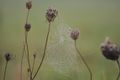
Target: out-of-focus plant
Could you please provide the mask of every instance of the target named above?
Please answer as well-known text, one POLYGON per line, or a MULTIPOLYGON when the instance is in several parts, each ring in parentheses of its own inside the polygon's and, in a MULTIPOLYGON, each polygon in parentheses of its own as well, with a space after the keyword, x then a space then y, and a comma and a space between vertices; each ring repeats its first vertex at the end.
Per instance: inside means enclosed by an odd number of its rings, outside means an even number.
POLYGON ((104 57, 109 60, 116 61, 118 65, 119 71, 118 75, 116 79, 117 80, 119 80, 120 74, 120 64, 118 59, 119 59, 120 52, 120 48, 115 44, 110 41, 109 37, 107 37, 103 43, 101 45, 101 50, 104 57))
POLYGON ((84 63, 88 70, 90 75, 90 80, 92 80, 93 79, 92 72, 90 68, 82 55, 77 47, 77 45, 76 41, 79 37, 79 33, 81 33, 77 30, 72 30, 70 35, 71 37, 74 41, 75 48, 80 57, 84 63))

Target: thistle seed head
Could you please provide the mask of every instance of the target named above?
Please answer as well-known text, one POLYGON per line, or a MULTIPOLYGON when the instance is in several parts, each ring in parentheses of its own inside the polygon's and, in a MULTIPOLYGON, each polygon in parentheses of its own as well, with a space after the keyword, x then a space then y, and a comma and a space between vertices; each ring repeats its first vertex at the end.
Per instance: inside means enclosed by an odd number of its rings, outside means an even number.
POLYGON ((46 18, 49 23, 54 21, 54 20, 58 14, 58 11, 55 9, 49 8, 46 13, 46 18))
POLYGON ((106 40, 101 44, 101 49, 103 56, 107 58, 108 59, 113 60, 117 60, 119 58, 120 52, 120 48, 115 44, 111 42, 109 38, 104 39, 106 40))

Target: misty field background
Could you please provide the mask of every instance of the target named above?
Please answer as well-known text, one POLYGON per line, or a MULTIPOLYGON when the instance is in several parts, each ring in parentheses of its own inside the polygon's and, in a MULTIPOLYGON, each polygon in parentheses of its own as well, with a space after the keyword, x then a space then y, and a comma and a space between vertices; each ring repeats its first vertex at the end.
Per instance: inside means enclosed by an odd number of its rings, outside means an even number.
MULTIPOLYGON (((39 73, 36 78, 36 80, 89 80, 89 74, 85 66, 76 53, 73 42, 69 36, 69 32, 72 28, 76 28, 80 30, 80 36, 78 40, 77 41, 77 45, 80 51, 93 72, 93 76, 94 80, 115 80, 118 73, 118 69, 117 64, 113 61, 108 60, 104 58, 101 52, 100 47, 101 42, 103 42, 106 36, 109 36, 112 40, 114 42, 119 45, 120 45, 120 0, 33 0, 32 3, 33 6, 31 10, 29 18, 29 22, 31 23, 31 30, 30 30, 28 39, 30 51, 31 59, 32 61, 33 57, 32 58, 33 53, 37 53, 37 57, 35 69, 37 68, 42 55, 45 41, 45 37, 47 32, 48 24, 45 18, 45 11, 51 6, 55 7, 58 11, 58 15, 54 23, 52 23, 50 36, 48 44, 47 55, 46 55, 44 63, 39 73)), ((9 64, 8 67, 7 76, 6 80, 21 80, 19 79, 20 71, 20 61, 22 52, 24 36, 24 27, 26 15, 27 11, 25 7, 26 0, 0 0, 0 80, 2 80, 4 68, 5 64, 4 53, 9 52, 12 54, 12 59, 9 64)), ((27 79, 27 72, 26 74, 27 65, 25 64, 26 60, 24 58, 24 78, 27 79)))

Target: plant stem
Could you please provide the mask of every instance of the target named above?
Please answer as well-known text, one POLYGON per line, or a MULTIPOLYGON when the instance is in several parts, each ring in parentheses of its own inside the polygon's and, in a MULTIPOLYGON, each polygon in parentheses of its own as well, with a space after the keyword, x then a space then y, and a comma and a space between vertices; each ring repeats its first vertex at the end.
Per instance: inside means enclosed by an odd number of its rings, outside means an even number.
MULTIPOLYGON (((26 46, 27 56, 28 64, 30 71, 30 80, 32 80, 32 74, 30 62, 29 56, 30 58, 29 54, 28 41, 27 42, 28 33, 29 32, 25 31, 25 40, 26 46)), ((30 10, 28 9, 26 20, 26 25, 28 23, 28 19, 30 10)), ((28 0, 28 1, 29 1, 30 0, 28 0)))
POLYGON ((8 61, 6 61, 4 72, 3 80, 5 80, 6 76, 7 67, 8 63, 8 61))
POLYGON ((42 60, 41 60, 37 70, 35 74, 36 75, 34 75, 32 80, 35 78, 41 68, 42 65, 46 54, 47 45, 49 37, 50 29, 51 23, 49 23, 48 32, 46 38, 46 40, 44 50, 42 60))
POLYGON ((119 80, 120 74, 120 65, 119 60, 117 60, 118 68, 119 68, 119 72, 116 80, 119 80))
POLYGON ((32 80, 32 74, 30 62, 30 60, 29 56, 30 58, 29 54, 29 50, 27 38, 28 38, 28 33, 29 32, 25 31, 25 40, 26 46, 27 56, 28 64, 30 71, 30 80, 32 80))
MULTIPOLYGON (((26 50, 27 56, 28 65, 30 70, 30 80, 32 80, 32 75, 30 63, 29 55, 29 51, 27 38, 28 37, 28 33, 25 29, 25 43, 23 47, 23 51, 21 61, 21 80, 22 80, 22 68, 24 55, 25 50, 26 50)), ((28 21, 30 9, 28 9, 26 18, 25 25, 29 22, 28 21)), ((28 0, 28 1, 29 1, 30 0, 28 0)))
POLYGON ((19 80, 22 80, 22 73, 23 67, 22 69, 23 63, 23 61, 25 49, 25 44, 23 44, 23 48, 21 61, 21 66, 20 77, 21 79, 19 80))
POLYGON ((92 72, 90 68, 86 62, 84 58, 81 54, 78 48, 77 49, 76 41, 75 39, 75 46, 76 50, 84 63, 88 70, 90 75, 90 80, 92 80, 93 79, 92 72))
POLYGON ((26 19, 26 25, 28 23, 28 19, 30 10, 28 8, 26 19))
POLYGON ((36 60, 35 56, 33 60, 32 71, 32 75, 33 73, 35 62, 35 58, 36 60))

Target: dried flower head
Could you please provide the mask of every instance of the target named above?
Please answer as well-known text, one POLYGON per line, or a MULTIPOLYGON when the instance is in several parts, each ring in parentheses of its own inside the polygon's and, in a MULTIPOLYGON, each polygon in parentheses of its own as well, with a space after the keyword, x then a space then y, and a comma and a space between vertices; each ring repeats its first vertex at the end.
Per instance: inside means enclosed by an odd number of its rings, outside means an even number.
POLYGON ((26 23, 25 25, 25 29, 27 32, 30 31, 31 27, 31 25, 26 23))
POLYGON ((26 7, 27 9, 31 9, 32 5, 32 1, 28 1, 27 3, 26 1, 26 7))
POLYGON ((6 61, 10 61, 11 59, 11 54, 10 53, 6 53, 4 56, 6 61))
POLYGON ((106 40, 101 44, 101 50, 104 56, 108 59, 113 60, 117 60, 119 57, 120 53, 120 49, 117 45, 112 43, 109 38, 104 39, 106 40))
POLYGON ((58 15, 58 11, 55 9, 49 8, 46 13, 46 18, 48 22, 53 22, 57 15, 58 15))
POLYGON ((79 35, 79 31, 77 30, 72 30, 70 35, 73 40, 74 40, 78 39, 79 35))

